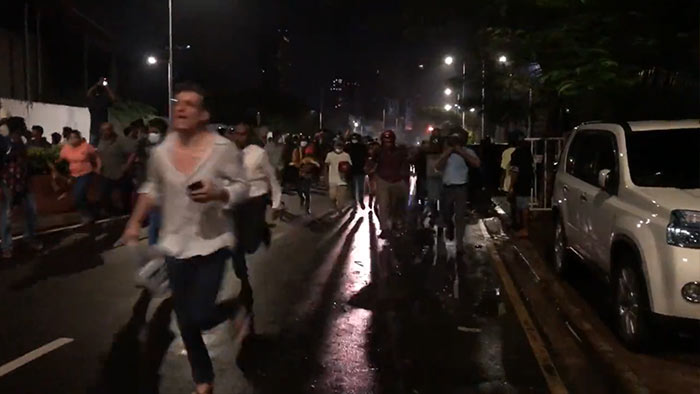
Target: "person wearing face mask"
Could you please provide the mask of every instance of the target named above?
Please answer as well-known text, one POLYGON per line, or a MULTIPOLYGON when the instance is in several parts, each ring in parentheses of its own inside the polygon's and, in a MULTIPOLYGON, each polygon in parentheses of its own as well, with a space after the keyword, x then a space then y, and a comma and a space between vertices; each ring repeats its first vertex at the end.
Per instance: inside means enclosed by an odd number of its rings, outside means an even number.
POLYGON ((361 209, 365 209, 364 199, 365 187, 364 189, 366 175, 364 169, 365 164, 368 154, 366 145, 362 143, 361 139, 359 134, 355 133, 350 136, 350 142, 346 147, 346 151, 350 156, 352 163, 351 171, 352 189, 355 200, 361 209))
MULTIPOLYGON (((147 164, 153 149, 161 143, 165 137, 168 127, 167 122, 161 118, 153 118, 148 123, 148 131, 146 137, 139 140, 136 155, 136 183, 139 188, 145 182, 147 174, 147 164)), ((155 245, 158 241, 158 236, 161 226, 161 210, 157 207, 149 212, 148 245, 155 245)))
POLYGON ((327 166, 327 176, 329 188, 329 197, 334 203, 336 210, 339 211, 344 208, 347 201, 348 187, 347 177, 350 175, 350 167, 353 163, 352 159, 348 153, 344 151, 342 141, 337 141, 334 145, 334 150, 328 153, 325 159, 325 163, 327 166))

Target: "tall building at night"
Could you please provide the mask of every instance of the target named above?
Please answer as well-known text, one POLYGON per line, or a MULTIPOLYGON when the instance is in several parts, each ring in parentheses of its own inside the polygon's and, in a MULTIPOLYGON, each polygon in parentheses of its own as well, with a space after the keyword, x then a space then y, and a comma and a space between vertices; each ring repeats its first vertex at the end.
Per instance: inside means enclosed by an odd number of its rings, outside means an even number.
POLYGON ((262 86, 266 90, 278 92, 287 92, 290 88, 291 71, 292 67, 291 56, 291 45, 292 43, 288 28, 280 27, 273 32, 268 34, 264 37, 260 58, 262 86))

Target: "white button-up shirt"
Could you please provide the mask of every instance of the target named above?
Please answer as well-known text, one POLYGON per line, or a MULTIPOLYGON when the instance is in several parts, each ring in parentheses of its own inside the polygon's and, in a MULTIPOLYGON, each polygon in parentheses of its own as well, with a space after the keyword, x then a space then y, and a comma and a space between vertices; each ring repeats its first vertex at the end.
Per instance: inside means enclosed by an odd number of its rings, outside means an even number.
POLYGON ((159 201, 162 215, 162 221, 158 245, 170 256, 180 259, 209 255, 223 248, 234 247, 234 238, 230 208, 249 197, 249 187, 246 181, 241 152, 234 144, 217 134, 210 152, 195 168, 191 175, 186 175, 177 170, 172 163, 174 141, 178 137, 176 133, 169 133, 161 144, 152 150, 148 165, 147 178, 139 193, 149 194, 155 201, 159 201), (229 201, 225 203, 215 201, 203 204, 195 202, 189 197, 187 186, 202 180, 210 180, 227 190, 229 194, 229 201))
POLYGON ((281 204, 281 188, 276 176, 275 171, 269 159, 267 152, 262 148, 255 144, 251 144, 243 149, 243 161, 246 174, 246 178, 250 186, 249 193, 250 198, 256 197, 271 193, 272 204, 273 208, 279 208, 281 204))

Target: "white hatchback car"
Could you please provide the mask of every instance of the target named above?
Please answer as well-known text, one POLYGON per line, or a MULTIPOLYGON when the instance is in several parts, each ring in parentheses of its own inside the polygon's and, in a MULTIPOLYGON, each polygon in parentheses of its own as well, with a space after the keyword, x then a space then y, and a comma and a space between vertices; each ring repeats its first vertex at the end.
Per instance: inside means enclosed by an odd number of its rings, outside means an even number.
POLYGON ((567 268, 571 252, 600 270, 610 279, 616 329, 620 337, 629 348, 639 350, 649 342, 654 314, 700 320, 700 120, 654 121, 611 123, 600 122, 586 123, 576 128, 568 140, 556 176, 553 197, 553 209, 555 221, 555 270, 562 275, 567 268))

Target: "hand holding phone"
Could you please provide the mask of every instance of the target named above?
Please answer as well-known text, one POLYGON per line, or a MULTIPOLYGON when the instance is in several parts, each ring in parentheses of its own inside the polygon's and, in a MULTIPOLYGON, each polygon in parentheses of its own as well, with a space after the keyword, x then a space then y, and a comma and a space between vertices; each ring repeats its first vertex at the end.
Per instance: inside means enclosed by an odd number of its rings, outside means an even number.
POLYGON ((192 192, 200 189, 204 186, 202 182, 201 181, 197 181, 187 186, 187 190, 190 192, 192 192))

